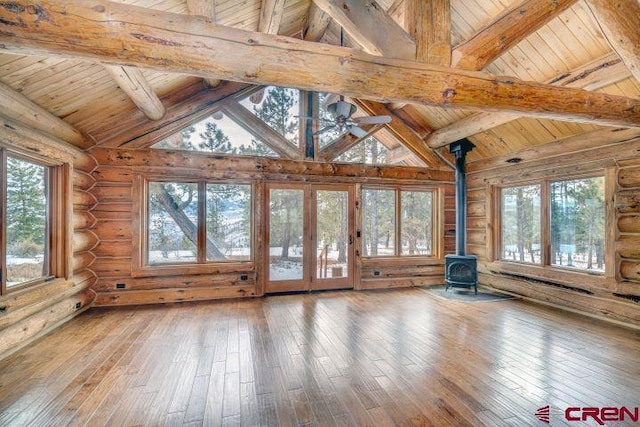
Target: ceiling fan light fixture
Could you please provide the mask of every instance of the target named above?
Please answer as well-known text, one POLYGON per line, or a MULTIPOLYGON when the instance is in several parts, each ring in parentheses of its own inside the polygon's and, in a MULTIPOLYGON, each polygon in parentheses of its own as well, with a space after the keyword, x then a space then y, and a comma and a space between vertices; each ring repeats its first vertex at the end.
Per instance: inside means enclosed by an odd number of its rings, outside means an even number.
POLYGON ((358 109, 355 105, 345 101, 341 100, 328 105, 327 110, 328 112, 336 117, 341 117, 348 118, 358 109))

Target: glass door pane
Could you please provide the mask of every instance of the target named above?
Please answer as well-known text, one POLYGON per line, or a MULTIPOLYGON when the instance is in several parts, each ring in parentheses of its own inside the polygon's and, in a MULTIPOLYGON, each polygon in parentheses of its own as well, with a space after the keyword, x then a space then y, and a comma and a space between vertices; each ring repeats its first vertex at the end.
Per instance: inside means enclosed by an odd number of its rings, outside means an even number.
POLYGON ((304 220, 304 189, 271 189, 269 193, 269 237, 268 241, 269 261, 269 281, 287 281, 300 280, 304 278, 303 242, 304 220))
POLYGON ((349 238, 348 205, 349 195, 348 191, 340 191, 318 190, 316 194, 317 224, 317 242, 316 251, 317 255, 316 270, 316 278, 320 280, 336 278, 344 278, 349 276, 349 238))

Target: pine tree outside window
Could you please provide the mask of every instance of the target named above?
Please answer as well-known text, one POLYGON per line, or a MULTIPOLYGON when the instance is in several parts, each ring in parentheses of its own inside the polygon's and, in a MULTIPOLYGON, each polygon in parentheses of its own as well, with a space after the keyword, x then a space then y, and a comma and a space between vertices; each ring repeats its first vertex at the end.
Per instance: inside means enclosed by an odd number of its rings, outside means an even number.
POLYGON ((396 188, 362 188, 362 211, 363 233, 362 249, 364 257, 433 256, 437 254, 435 243, 438 237, 436 236, 438 227, 434 227, 437 215, 434 206, 437 192, 433 190, 416 189, 395 187, 396 188))
POLYGON ((600 176, 566 180, 548 181, 522 186, 500 188, 500 238, 499 260, 565 268, 599 274, 605 271, 605 200, 604 177, 600 176))
POLYGON ((52 253, 52 248, 60 248, 64 233, 52 234, 51 230, 55 222, 53 218, 64 214, 54 195, 59 193, 61 180, 61 167, 49 165, 0 148, 0 216, 1 220, 0 235, 0 265, 1 269, 0 282, 2 294, 12 290, 64 275, 62 268, 54 260, 64 255, 52 253))
POLYGON ((252 260, 252 189, 250 184, 220 182, 148 181, 147 187, 145 231, 146 237, 145 265, 150 266, 240 262, 252 260))

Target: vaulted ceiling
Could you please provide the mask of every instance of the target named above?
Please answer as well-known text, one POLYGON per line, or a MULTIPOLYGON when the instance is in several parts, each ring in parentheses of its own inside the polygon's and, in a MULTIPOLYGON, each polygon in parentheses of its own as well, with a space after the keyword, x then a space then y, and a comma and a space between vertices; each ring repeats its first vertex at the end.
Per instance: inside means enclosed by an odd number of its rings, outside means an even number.
POLYGON ((3 100, 1 115, 47 131, 78 146, 143 147, 185 125, 206 115, 255 84, 273 84, 349 95, 366 114, 389 114, 394 118, 386 131, 405 145, 393 147, 392 158, 439 168, 449 143, 468 136, 477 146, 468 159, 478 164, 559 140, 570 141, 578 150, 582 143, 596 145, 640 135, 640 2, 636 0, 382 0, 218 0, 17 1, 0 4, 0 94, 3 100))

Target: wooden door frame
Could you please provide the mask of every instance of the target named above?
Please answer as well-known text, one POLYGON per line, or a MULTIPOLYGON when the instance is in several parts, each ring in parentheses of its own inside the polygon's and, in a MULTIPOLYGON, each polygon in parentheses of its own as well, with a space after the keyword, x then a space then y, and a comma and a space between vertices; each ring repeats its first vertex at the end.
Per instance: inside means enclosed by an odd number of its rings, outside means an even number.
POLYGON ((344 183, 326 184, 304 183, 290 183, 278 181, 265 183, 262 222, 264 226, 261 235, 264 245, 262 251, 263 263, 264 293, 272 293, 354 288, 355 284, 355 222, 355 207, 356 189, 354 184, 344 183), (272 189, 281 189, 302 190, 304 203, 303 210, 303 272, 302 279, 270 281, 270 197, 272 189), (316 196, 318 191, 346 191, 348 195, 347 218, 348 222, 347 227, 348 235, 352 236, 353 244, 347 244, 348 257, 347 276, 337 281, 329 279, 318 280, 316 276, 317 258, 316 249, 317 215, 317 200, 316 196), (322 286, 316 284, 322 282, 322 286))
POLYGON ((310 212, 310 226, 313 231, 311 254, 313 256, 310 262, 310 286, 311 290, 346 289, 352 289, 355 285, 354 279, 355 267, 355 187, 353 184, 310 184, 310 197, 311 201, 310 212), (317 191, 345 191, 347 194, 347 234, 351 239, 347 243, 347 275, 339 279, 321 279, 317 277, 317 263, 318 259, 317 246, 316 242, 318 237, 317 234, 318 217, 317 204, 317 191))

